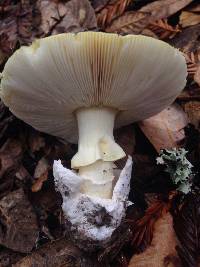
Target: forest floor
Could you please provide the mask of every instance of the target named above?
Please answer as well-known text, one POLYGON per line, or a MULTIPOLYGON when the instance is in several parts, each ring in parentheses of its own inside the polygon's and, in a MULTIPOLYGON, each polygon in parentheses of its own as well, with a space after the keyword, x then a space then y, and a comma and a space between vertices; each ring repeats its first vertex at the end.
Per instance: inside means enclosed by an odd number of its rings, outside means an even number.
MULTIPOLYGON (((37 131, 18 119, 0 101, 0 267, 70 267, 76 266, 95 267, 177 267, 181 266, 192 267, 200 266, 200 4, 198 0, 91 0, 0 0, 0 71, 2 71, 7 60, 21 45, 29 45, 34 39, 65 32, 96 31, 123 34, 143 34, 169 43, 184 53, 188 68, 188 81, 185 89, 178 97, 173 105, 152 118, 123 127, 115 132, 115 139, 133 159, 134 163, 131 185, 130 200, 135 204, 129 208, 118 238, 107 248, 90 255, 79 250, 70 240, 66 232, 61 208, 62 198, 55 190, 52 169, 54 159, 61 159, 64 165, 69 167, 71 159, 77 149, 77 145, 63 143, 55 137, 37 131), (165 149, 164 156, 156 161, 161 149, 165 149), (174 176, 181 170, 181 175, 188 174, 186 178, 174 176), (156 163, 164 159, 164 165, 156 163), (192 169, 187 160, 193 165, 192 169)), ((118 167, 123 167, 124 161, 117 162, 118 167)))

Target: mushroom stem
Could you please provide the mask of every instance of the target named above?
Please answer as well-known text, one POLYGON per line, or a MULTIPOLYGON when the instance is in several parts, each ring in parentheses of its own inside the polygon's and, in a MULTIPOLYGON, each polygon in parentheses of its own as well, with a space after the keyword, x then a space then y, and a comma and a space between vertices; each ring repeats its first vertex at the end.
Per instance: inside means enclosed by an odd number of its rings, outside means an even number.
POLYGON ((101 197, 102 198, 112 198, 113 182, 114 179, 113 170, 114 165, 113 162, 125 156, 123 149, 114 141, 113 132, 115 117, 117 113, 116 109, 105 107, 92 107, 90 108, 83 108, 79 109, 76 113, 78 124, 79 135, 78 150, 77 154, 72 158, 71 166, 75 169, 79 169, 79 173, 85 181, 82 187, 82 192, 88 195, 101 197))
POLYGON ((114 179, 113 168, 115 165, 111 162, 105 162, 101 160, 99 160, 94 163, 90 165, 82 167, 79 168, 79 175, 84 179, 83 184, 81 188, 81 192, 87 195, 92 196, 98 196, 98 197, 111 199, 112 197, 113 185, 114 179))

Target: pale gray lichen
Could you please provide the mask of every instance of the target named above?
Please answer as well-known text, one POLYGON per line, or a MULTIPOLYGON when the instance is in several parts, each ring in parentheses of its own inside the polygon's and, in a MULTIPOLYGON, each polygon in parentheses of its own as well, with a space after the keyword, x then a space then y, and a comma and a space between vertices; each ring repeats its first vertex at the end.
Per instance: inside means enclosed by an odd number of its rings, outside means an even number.
POLYGON ((168 172, 174 184, 177 185, 177 190, 182 192, 186 194, 191 191, 192 181, 193 176, 192 171, 192 169, 193 165, 188 161, 186 157, 187 151, 183 148, 174 148, 170 150, 166 149, 167 150, 161 150, 160 155, 157 159, 157 164, 167 165, 165 171, 168 172))

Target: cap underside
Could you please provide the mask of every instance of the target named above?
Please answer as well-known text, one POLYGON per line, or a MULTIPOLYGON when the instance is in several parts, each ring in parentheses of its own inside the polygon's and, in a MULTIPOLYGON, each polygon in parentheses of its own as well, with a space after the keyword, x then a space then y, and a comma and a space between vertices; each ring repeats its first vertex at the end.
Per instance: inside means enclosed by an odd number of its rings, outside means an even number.
POLYGON ((100 106, 114 107, 119 111, 116 121, 116 127, 147 118, 159 112, 171 103, 185 86, 187 71, 184 57, 178 50, 163 42, 149 37, 134 35, 121 36, 114 34, 95 32, 82 32, 77 34, 69 33, 57 35, 35 41, 30 47, 22 47, 9 58, 4 69, 1 85, 1 98, 15 115, 37 129, 62 138, 71 142, 77 142, 78 129, 74 112, 81 107, 100 106))

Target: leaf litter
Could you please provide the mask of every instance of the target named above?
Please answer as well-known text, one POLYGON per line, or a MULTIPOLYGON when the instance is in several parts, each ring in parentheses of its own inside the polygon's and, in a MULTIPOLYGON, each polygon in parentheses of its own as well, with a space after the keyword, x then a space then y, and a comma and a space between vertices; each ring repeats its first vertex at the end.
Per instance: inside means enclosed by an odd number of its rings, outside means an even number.
MULTIPOLYGON (((200 265, 200 236, 199 217, 200 171, 200 117, 199 113, 200 107, 200 6, 197 0, 160 0, 156 1, 138 0, 82 0, 1 0, 0 5, 0 72, 9 56, 22 45, 28 45, 35 39, 63 32, 74 32, 92 30, 96 31, 115 32, 121 34, 141 34, 164 40, 184 52, 188 67, 188 82, 186 88, 178 97, 175 105, 155 116, 138 124, 127 126, 115 132, 115 138, 134 159, 134 170, 130 198, 135 204, 129 208, 125 222, 113 245, 94 255, 87 255, 70 242, 65 230, 61 207, 61 197, 55 192, 52 173, 52 163, 54 159, 60 158, 65 166, 70 166, 70 160, 76 149, 75 145, 65 144, 54 137, 38 132, 16 118, 0 102, 0 239, 1 248, 0 255, 0 266, 4 267, 13 266, 19 267, 48 266, 126 267, 137 266, 153 267, 180 266, 192 267, 200 265), (193 166, 193 181, 190 194, 185 195, 178 191, 169 174, 165 172, 165 166, 155 164, 160 149, 171 149, 180 147, 188 151, 186 156, 193 166)), ((123 160, 115 164, 120 168, 125 164, 123 160)))

